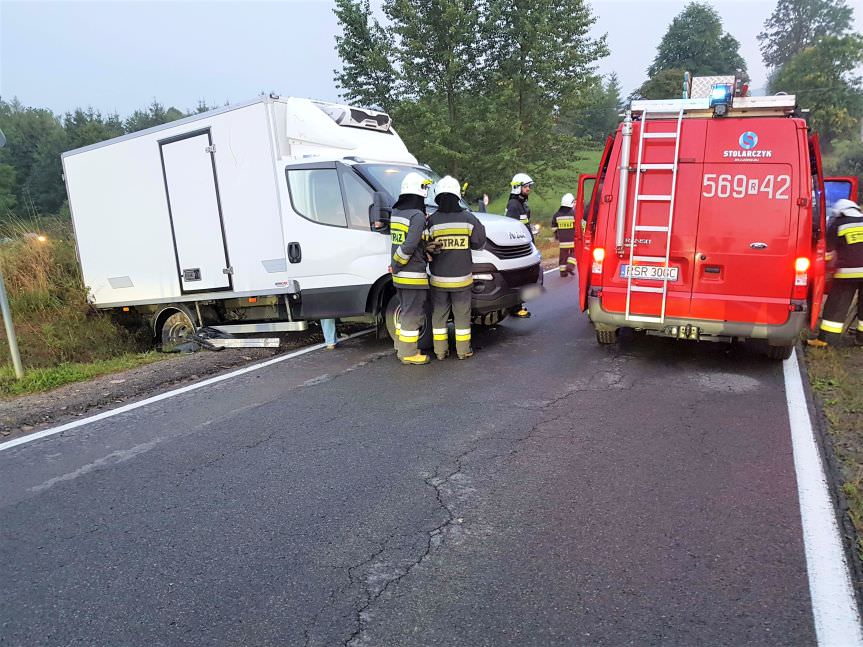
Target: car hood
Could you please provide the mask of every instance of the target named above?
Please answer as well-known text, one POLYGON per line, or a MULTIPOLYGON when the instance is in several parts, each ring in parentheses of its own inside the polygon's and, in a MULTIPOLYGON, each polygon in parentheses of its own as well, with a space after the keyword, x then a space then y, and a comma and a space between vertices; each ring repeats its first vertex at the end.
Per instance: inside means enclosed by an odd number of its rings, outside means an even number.
POLYGON ((493 214, 472 212, 484 226, 486 230, 486 235, 493 243, 503 246, 508 246, 530 244, 532 241, 531 235, 525 226, 517 220, 503 216, 493 214))

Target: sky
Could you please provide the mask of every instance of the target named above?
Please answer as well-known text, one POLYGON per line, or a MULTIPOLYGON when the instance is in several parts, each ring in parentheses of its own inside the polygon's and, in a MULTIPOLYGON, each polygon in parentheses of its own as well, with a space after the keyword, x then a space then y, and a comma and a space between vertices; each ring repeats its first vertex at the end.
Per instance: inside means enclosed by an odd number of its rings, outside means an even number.
MULTIPOLYGON (((47 108, 57 113, 88 106, 124 117, 154 101, 188 111, 201 99, 212 105, 243 101, 265 92, 338 101, 333 71, 339 64, 334 40, 338 27, 330 0, 212 1, 159 1, 103 0, 99 2, 22 0, 0 0, 0 96, 5 100, 17 97, 24 105, 47 108)), ((611 55, 597 64, 601 73, 617 72, 626 95, 640 84, 670 21, 687 3, 673 0, 593 0, 592 6, 597 19, 592 35, 607 34, 611 55)), ((755 38, 775 6, 775 0, 713 0, 727 30, 738 39, 752 79, 751 88, 765 87, 766 75, 755 38)), ((856 9, 857 30, 863 31, 863 10, 856 9)))

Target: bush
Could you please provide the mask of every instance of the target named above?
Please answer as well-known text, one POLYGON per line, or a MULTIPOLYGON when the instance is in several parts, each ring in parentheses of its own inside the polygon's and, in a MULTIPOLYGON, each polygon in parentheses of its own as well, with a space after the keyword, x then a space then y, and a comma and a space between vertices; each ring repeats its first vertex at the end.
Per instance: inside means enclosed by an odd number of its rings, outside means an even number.
MULTIPOLYGON (((68 227, 60 221, 48 221, 38 223, 6 222, 0 230, 0 267, 4 277, 23 362, 28 368, 47 367, 69 362, 89 362, 106 359, 141 350, 146 346, 145 335, 131 333, 115 324, 110 317, 91 307, 86 300, 87 291, 80 275, 75 249, 68 227)), ((10 362, 5 333, 0 340, 0 360, 10 362)))

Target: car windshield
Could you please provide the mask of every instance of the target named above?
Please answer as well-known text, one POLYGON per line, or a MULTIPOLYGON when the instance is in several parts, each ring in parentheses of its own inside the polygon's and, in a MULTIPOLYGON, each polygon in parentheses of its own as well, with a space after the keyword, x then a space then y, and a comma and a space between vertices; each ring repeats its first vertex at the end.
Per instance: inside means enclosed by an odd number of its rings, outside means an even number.
MULTIPOLYGON (((430 169, 417 166, 408 166, 397 164, 388 165, 382 164, 365 163, 358 165, 367 178, 379 189, 387 193, 390 200, 390 204, 394 204, 400 194, 402 180, 408 172, 415 172, 435 183, 439 180, 440 176, 430 169)), ((436 185, 432 184, 429 188, 426 204, 430 213, 438 208, 434 200, 435 194, 434 190, 436 185)), ((462 198, 459 202, 464 209, 469 209, 468 205, 462 198)))

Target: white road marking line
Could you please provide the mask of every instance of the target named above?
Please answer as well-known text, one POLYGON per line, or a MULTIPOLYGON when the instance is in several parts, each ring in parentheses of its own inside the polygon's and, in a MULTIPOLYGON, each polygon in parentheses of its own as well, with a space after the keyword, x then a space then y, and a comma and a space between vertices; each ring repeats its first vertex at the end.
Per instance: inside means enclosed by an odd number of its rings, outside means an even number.
MULTIPOLYGON (((62 425, 10 440, 0 444, 0 453, 11 448, 108 418, 182 394, 269 366, 324 348, 326 343, 320 343, 253 365, 244 367, 240 369, 166 392, 152 397, 62 425)), ((374 331, 374 329, 367 329, 339 339, 343 341, 364 335, 374 331)))
POLYGON ((559 271, 559 268, 555 267, 553 267, 543 272, 544 275, 547 274, 557 271, 559 271))
POLYGON ((783 362, 786 395, 801 516, 808 577, 817 641, 820 646, 863 646, 859 613, 856 601, 822 462, 810 418, 795 350, 790 359, 783 362))

